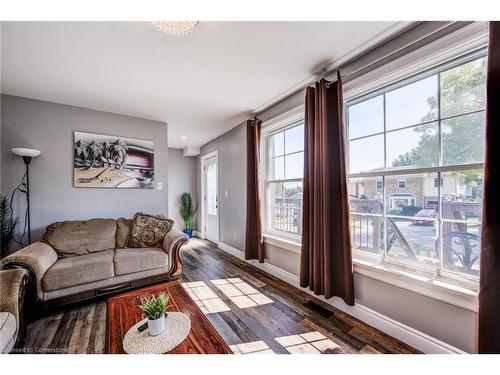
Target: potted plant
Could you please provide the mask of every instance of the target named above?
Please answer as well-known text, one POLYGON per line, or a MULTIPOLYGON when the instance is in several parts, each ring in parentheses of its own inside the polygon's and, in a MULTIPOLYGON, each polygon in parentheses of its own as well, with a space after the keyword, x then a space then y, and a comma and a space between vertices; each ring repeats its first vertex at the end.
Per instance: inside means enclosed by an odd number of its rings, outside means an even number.
POLYGON ((181 195, 180 202, 180 206, 179 211, 180 215, 184 221, 184 228, 183 232, 191 238, 193 230, 192 227, 192 219, 196 213, 198 208, 193 202, 192 198, 190 193, 186 192, 181 195))
POLYGON ((13 218, 11 212, 8 198, 4 196, 0 196, 0 260, 3 256, 9 249, 11 245, 14 240, 14 233, 17 223, 17 219, 13 218))
POLYGON ((139 307, 148 319, 148 328, 150 336, 156 336, 162 333, 165 329, 165 323, 166 311, 169 306, 169 297, 167 293, 162 293, 157 296, 153 295, 149 298, 144 299, 139 307))

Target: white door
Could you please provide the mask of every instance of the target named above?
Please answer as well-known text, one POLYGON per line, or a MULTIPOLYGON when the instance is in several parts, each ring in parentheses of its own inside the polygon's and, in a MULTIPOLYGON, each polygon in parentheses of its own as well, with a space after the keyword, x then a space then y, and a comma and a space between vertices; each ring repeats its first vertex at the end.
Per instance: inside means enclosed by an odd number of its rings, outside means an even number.
POLYGON ((215 243, 219 243, 219 217, 218 184, 218 156, 213 156, 204 160, 204 203, 204 211, 205 235, 206 239, 215 243))

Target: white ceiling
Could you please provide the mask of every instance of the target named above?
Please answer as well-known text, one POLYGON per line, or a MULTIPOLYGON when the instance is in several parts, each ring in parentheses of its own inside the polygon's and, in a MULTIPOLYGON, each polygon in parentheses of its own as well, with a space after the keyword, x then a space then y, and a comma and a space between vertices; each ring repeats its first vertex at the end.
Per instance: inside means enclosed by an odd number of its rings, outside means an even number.
POLYGON ((152 29, 147 22, 2 22, 1 88, 2 93, 85 107, 168 122, 169 147, 200 146, 237 125, 257 109, 310 78, 319 66, 339 60, 370 46, 407 25, 395 22, 201 22, 193 33, 180 37, 169 36, 152 29))

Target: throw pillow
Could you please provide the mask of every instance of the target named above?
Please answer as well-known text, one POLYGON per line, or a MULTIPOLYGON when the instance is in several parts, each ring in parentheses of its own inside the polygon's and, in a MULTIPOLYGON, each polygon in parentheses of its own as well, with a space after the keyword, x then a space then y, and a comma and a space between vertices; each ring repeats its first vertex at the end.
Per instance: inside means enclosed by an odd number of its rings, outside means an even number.
POLYGON ((167 219, 163 216, 157 216, 140 213, 136 213, 134 216, 132 226, 127 243, 127 247, 133 248, 162 247, 162 243, 165 236, 171 229, 174 223, 171 219, 167 219))

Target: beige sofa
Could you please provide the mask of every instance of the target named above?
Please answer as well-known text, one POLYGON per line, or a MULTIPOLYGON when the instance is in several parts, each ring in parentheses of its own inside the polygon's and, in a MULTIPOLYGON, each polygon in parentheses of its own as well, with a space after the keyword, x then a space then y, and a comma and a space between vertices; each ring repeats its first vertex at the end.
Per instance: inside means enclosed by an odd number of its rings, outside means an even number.
POLYGON ((34 280, 35 301, 39 307, 46 309, 114 293, 157 282, 178 279, 182 273, 182 264, 180 256, 180 247, 188 242, 188 236, 173 228, 165 235, 161 248, 127 248, 126 244, 132 225, 132 219, 119 218, 121 219, 94 219, 83 221, 68 221, 55 223, 48 227, 41 241, 32 244, 3 259, 0 264, 4 268, 26 268, 34 280))
POLYGON ((20 347, 24 338, 26 325, 24 313, 24 308, 25 294, 29 279, 27 270, 21 269, 14 269, 10 270, 0 270, 0 353, 8 353, 14 348, 20 347))

